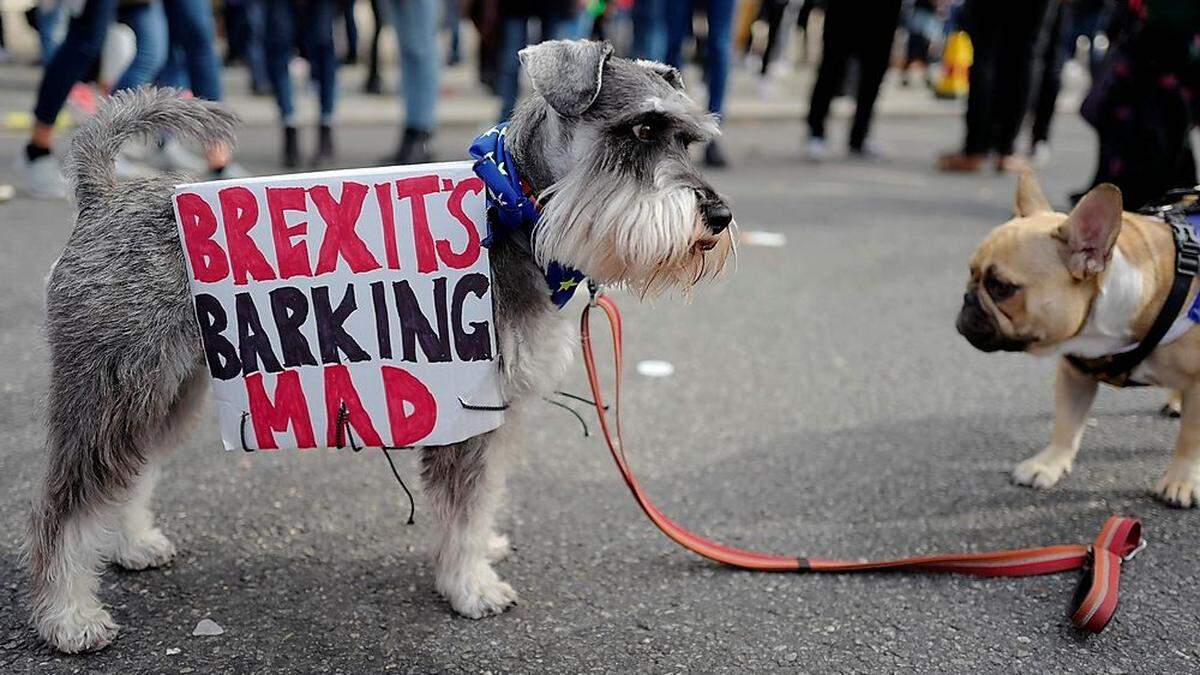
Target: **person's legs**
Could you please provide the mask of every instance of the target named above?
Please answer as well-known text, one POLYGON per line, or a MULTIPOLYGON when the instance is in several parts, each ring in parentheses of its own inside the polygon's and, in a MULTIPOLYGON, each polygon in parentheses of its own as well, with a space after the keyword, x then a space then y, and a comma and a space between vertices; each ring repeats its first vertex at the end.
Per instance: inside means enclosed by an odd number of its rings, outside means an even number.
POLYGON ((974 57, 972 66, 969 71, 969 85, 966 116, 966 136, 962 153, 969 156, 987 155, 992 148, 991 132, 993 121, 993 108, 995 96, 995 70, 1001 66, 999 62, 1000 15, 1009 10, 1000 11, 999 3, 993 3, 986 0, 975 0, 971 5, 972 11, 970 25, 966 28, 972 43, 974 57))
POLYGON ((500 51, 501 58, 498 81, 498 93, 501 100, 500 120, 505 121, 511 117, 519 97, 520 85, 520 72, 517 52, 528 43, 528 18, 523 15, 503 18, 503 45, 500 51))
POLYGON ((438 0, 393 0, 391 6, 393 21, 399 44, 401 67, 400 91, 405 99, 405 127, 431 133, 436 125, 436 106, 438 94, 440 63, 436 41, 438 17, 438 0))
POLYGON ((358 52, 359 34, 357 24, 354 13, 355 5, 355 0, 348 0, 344 5, 342 9, 342 18, 344 25, 346 40, 346 52, 344 58, 345 63, 350 64, 356 64, 358 60, 358 52))
POLYGON ((691 33, 691 26, 694 9, 693 4, 694 0, 664 0, 666 4, 667 43, 664 58, 664 62, 677 68, 682 68, 682 50, 683 42, 691 33))
POLYGON ((67 18, 62 3, 49 0, 44 0, 38 4, 36 21, 43 64, 48 64, 65 36, 67 18))
POLYGON ((1033 119, 1031 133, 1031 146, 1048 141, 1052 121, 1060 88, 1065 55, 1062 43, 1062 36, 1067 3, 1060 3, 1056 8, 1052 8, 1045 34, 1042 37, 1042 65, 1037 92, 1033 107, 1033 119))
POLYGON ((720 116, 723 112, 728 76, 732 54, 732 39, 734 11, 737 0, 707 0, 707 12, 708 32, 706 69, 708 89, 708 110, 720 116))
POLYGON ((824 21, 822 54, 815 83, 812 90, 807 120, 811 139, 825 139, 825 122, 832 102, 842 85, 853 41, 856 37, 853 28, 853 17, 832 8, 827 10, 824 21))
POLYGON ((668 0, 636 0, 631 10, 631 16, 633 32, 632 56, 661 62, 666 59, 668 33, 667 26, 668 0))
POLYGON ((336 77, 338 62, 334 38, 334 26, 337 10, 334 0, 312 0, 308 5, 308 12, 301 26, 303 38, 312 76, 318 87, 320 108, 317 149, 311 161, 312 167, 323 167, 333 161, 335 153, 332 127, 337 94, 336 77))
POLYGON ((222 99, 219 62, 214 45, 215 38, 211 0, 163 0, 170 32, 171 45, 177 45, 183 49, 190 89, 196 97, 217 102, 222 99))
POLYGON ((871 0, 869 12, 864 7, 857 38, 860 44, 858 49, 860 68, 855 114, 849 138, 849 146, 852 152, 864 151, 864 143, 869 132, 873 114, 873 108, 888 67, 901 4, 900 0, 871 0))
POLYGON ((113 87, 114 92, 138 87, 151 82, 166 63, 168 51, 168 40, 166 19, 161 2, 157 0, 148 3, 131 5, 121 8, 118 13, 119 20, 129 26, 133 31, 136 38, 136 49, 135 56, 113 87))
POLYGON ((53 126, 70 90, 83 76, 92 65, 101 50, 109 26, 116 17, 116 0, 87 0, 81 14, 71 19, 65 38, 43 70, 43 75, 38 91, 34 111, 36 122, 34 144, 49 150, 53 126))
POLYGON ((299 145, 294 119, 294 103, 289 67, 295 41, 295 26, 291 0, 263 0, 266 25, 272 28, 265 33, 264 47, 267 72, 279 111, 284 134, 282 163, 285 168, 296 168, 299 164, 299 145))
POLYGON ((1033 80, 1034 58, 1035 49, 1051 0, 1009 0, 1004 13, 997 65, 994 110, 994 151, 1003 158, 1014 154, 1015 140, 1029 105, 1031 85, 1033 80))
POLYGON ((367 77, 363 89, 368 93, 378 94, 382 92, 382 83, 380 73, 379 51, 381 34, 388 22, 387 0, 370 0, 370 3, 374 25, 369 50, 367 68, 367 77))
POLYGON ((784 17, 789 5, 789 0, 765 0, 762 9, 768 28, 768 37, 762 56, 760 75, 767 76, 770 65, 776 60, 781 47, 787 42, 782 37, 792 30, 792 25, 784 23, 784 17))

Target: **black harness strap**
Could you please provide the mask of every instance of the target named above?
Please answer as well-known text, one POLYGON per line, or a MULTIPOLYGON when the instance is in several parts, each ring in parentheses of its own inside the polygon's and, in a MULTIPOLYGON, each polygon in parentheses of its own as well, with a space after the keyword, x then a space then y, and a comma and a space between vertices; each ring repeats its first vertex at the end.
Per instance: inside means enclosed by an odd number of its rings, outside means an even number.
POLYGON ((1113 355, 1095 358, 1084 358, 1072 355, 1066 357, 1069 362, 1081 372, 1101 382, 1118 387, 1147 386, 1132 379, 1133 372, 1154 350, 1165 336, 1184 307, 1194 278, 1200 273, 1200 246, 1183 210, 1173 209, 1164 209, 1154 213, 1164 219, 1171 228, 1174 236, 1176 261, 1174 279, 1164 304, 1148 332, 1134 349, 1113 355))

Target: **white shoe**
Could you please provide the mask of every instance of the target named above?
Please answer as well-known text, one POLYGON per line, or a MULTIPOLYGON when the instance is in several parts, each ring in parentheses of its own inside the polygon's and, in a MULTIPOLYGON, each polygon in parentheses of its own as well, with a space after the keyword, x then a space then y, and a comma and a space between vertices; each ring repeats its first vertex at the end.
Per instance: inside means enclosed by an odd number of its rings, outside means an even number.
POLYGON ((1033 146, 1030 158, 1032 164, 1036 167, 1043 167, 1050 163, 1051 155, 1051 149, 1047 141, 1038 141, 1033 146))
POLYGON ((32 161, 28 160, 22 148, 16 160, 17 184, 19 190, 26 195, 34 199, 63 200, 67 198, 67 184, 62 175, 61 168, 53 155, 47 155, 32 161))
POLYGON ((805 148, 805 155, 808 160, 814 162, 821 162, 827 160, 829 155, 827 146, 823 138, 814 137, 810 137, 806 143, 805 148))
POLYGON ((152 151, 147 158, 147 163, 156 168, 163 171, 183 171, 195 174, 201 174, 209 169, 207 163, 200 157, 190 152, 177 139, 167 138, 152 151))

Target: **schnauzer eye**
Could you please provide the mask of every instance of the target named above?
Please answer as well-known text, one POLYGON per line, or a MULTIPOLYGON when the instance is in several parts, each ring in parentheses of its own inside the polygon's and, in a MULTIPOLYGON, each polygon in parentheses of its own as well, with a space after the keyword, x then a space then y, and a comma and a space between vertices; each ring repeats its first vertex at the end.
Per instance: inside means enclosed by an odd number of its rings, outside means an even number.
POLYGON ((646 123, 637 124, 632 127, 632 133, 639 141, 646 142, 652 142, 657 139, 659 129, 654 125, 646 123))

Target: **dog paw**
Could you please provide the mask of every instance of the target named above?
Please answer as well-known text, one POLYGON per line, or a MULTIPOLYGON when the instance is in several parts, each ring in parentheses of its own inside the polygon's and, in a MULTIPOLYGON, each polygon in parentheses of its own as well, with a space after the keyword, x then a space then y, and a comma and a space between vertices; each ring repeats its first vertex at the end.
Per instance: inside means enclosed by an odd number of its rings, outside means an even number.
POLYGON ((439 590, 458 614, 471 619, 479 619, 500 614, 517 603, 517 593, 510 585, 502 581, 487 564, 481 564, 466 574, 456 575, 447 582, 438 582, 439 590))
POLYGON ((1043 489, 1050 488, 1059 482, 1065 474, 1069 473, 1071 466, 1070 462, 1054 461, 1048 461, 1038 456, 1034 456, 1018 464, 1014 469, 1012 475, 1013 482, 1020 485, 1043 489))
POLYGON ((512 549, 509 538, 505 535, 494 533, 490 535, 487 545, 486 556, 489 562, 496 563, 505 559, 512 553, 512 549))
POLYGON ((156 526, 133 534, 127 533, 121 534, 112 561, 126 570, 145 570, 165 566, 172 561, 176 553, 175 545, 156 526))
POLYGON ((1177 508, 1192 508, 1200 505, 1200 483, 1195 480, 1194 472, 1186 471, 1176 471, 1169 468, 1164 476, 1157 484, 1153 492, 1155 497, 1169 506, 1177 508))
POLYGON ((39 634, 46 642, 59 651, 72 654, 96 651, 104 648, 110 644, 118 633, 118 626, 107 611, 100 607, 88 609, 70 609, 55 613, 53 619, 44 619, 38 623, 37 628, 39 634))

